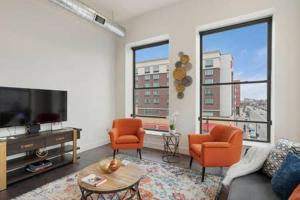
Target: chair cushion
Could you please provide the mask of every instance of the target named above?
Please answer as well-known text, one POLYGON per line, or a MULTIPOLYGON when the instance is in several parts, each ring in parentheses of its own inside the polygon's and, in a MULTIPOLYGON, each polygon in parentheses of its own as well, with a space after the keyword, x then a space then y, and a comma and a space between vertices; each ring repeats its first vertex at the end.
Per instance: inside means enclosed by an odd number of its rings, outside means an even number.
POLYGON ((123 136, 119 136, 116 141, 117 144, 125 144, 134 143, 138 143, 139 141, 138 137, 135 135, 121 135, 123 136))
POLYGON ((201 152, 202 144, 191 144, 191 149, 195 154, 200 155, 201 155, 201 152))

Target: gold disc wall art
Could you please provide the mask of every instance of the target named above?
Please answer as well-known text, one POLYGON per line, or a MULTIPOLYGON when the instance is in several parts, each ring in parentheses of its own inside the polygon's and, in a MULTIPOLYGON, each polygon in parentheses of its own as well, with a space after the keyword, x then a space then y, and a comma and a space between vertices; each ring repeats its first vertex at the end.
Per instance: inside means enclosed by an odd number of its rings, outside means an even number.
POLYGON ((184 93, 183 92, 185 91, 186 87, 190 86, 192 83, 192 77, 187 75, 187 71, 189 71, 192 67, 191 63, 188 61, 190 61, 190 57, 182 52, 180 52, 178 53, 179 59, 180 60, 175 63, 175 68, 173 72, 174 82, 175 88, 176 86, 177 96, 180 100, 181 99, 184 97, 184 93))

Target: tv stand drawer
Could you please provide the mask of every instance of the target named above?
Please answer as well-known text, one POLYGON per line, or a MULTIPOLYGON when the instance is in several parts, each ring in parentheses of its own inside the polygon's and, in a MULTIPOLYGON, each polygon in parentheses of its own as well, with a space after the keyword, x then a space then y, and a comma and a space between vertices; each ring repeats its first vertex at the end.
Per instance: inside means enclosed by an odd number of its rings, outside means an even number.
POLYGON ((48 137, 47 140, 47 146, 59 144, 67 142, 73 141, 73 132, 71 131, 69 132, 62 133, 56 134, 54 134, 48 137))
POLYGON ((7 146, 7 155, 11 155, 21 153, 28 151, 34 150, 40 148, 42 148, 46 146, 46 142, 45 138, 32 138, 28 139, 24 139, 26 140, 16 142, 11 144, 7 146))

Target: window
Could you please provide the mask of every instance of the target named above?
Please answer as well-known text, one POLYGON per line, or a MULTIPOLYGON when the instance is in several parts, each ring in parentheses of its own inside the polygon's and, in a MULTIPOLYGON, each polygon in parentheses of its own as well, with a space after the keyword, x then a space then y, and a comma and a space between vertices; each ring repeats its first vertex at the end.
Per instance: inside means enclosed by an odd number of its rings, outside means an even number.
POLYGON ((159 98, 154 98, 153 101, 154 99, 153 103, 155 104, 159 104, 160 102, 159 98))
POLYGON ((213 67, 213 59, 206 59, 205 61, 204 59, 205 67, 208 68, 213 67))
POLYGON ((200 82, 200 133, 209 132, 216 124, 226 124, 239 127, 243 130, 243 138, 246 140, 266 142, 270 142, 271 118, 271 68, 272 18, 271 17, 221 28, 200 32, 200 61, 201 65, 200 70, 201 77, 200 82), (214 69, 206 69, 210 67, 214 67, 214 69), (214 76, 210 79, 206 76, 214 76))
POLYGON ((144 85, 145 88, 147 88, 151 87, 151 84, 148 82, 147 81, 144 85))
POLYGON ((159 96, 159 90, 153 90, 153 95, 155 96, 159 96))
POLYGON ((213 84, 213 79, 205 79, 204 82, 206 84, 213 84))
POLYGON ((204 72, 205 76, 209 76, 213 75, 213 69, 208 69, 204 70, 204 72))
POLYGON ((142 119, 145 130, 146 129, 164 131, 168 131, 169 127, 167 118, 166 118, 169 114, 169 108, 167 102, 168 102, 169 92, 168 80, 165 76, 166 72, 168 75, 168 62, 169 46, 168 41, 161 42, 145 45, 132 48, 133 52, 133 66, 134 76, 136 71, 139 71, 141 76, 144 72, 144 81, 134 82, 133 89, 133 101, 134 103, 132 116, 138 118, 142 119), (137 104, 135 99, 139 99, 137 104))
POLYGON ((159 73, 159 67, 160 66, 157 65, 153 66, 153 73, 159 73))
POLYGON ((145 104, 151 104, 151 99, 149 98, 145 98, 144 101, 145 104))
POLYGON ((150 72, 150 68, 151 67, 147 66, 143 69, 145 70, 145 74, 151 73, 150 72))
POLYGON ((159 85, 160 87, 159 82, 153 82, 153 87, 159 87, 159 85))
POLYGON ((150 96, 151 94, 150 90, 146 90, 145 92, 145 96, 150 96))
POLYGON ((204 90, 204 94, 207 96, 211 96, 213 93, 212 92, 212 88, 205 88, 204 90))
POLYGON ((160 77, 160 75, 158 74, 154 74, 153 77, 154 80, 158 80, 160 77))
POLYGON ((144 78, 144 80, 150 80, 151 76, 149 75, 145 75, 144 78))
POLYGON ((211 105, 214 104, 214 99, 210 98, 206 98, 205 101, 206 106, 207 105, 211 105))
POLYGON ((139 80, 137 75, 135 79, 137 82, 139 80))

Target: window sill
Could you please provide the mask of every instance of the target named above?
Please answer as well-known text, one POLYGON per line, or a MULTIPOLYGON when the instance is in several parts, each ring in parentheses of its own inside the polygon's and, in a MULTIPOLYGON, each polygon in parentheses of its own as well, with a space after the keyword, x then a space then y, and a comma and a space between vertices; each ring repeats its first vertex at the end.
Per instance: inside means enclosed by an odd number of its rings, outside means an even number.
POLYGON ((157 131, 149 130, 145 130, 145 134, 147 135, 160 136, 161 136, 165 133, 167 132, 157 131))
POLYGON ((251 141, 245 141, 244 139, 243 144, 243 146, 250 146, 248 147, 254 146, 265 147, 274 146, 270 143, 261 142, 251 141))

